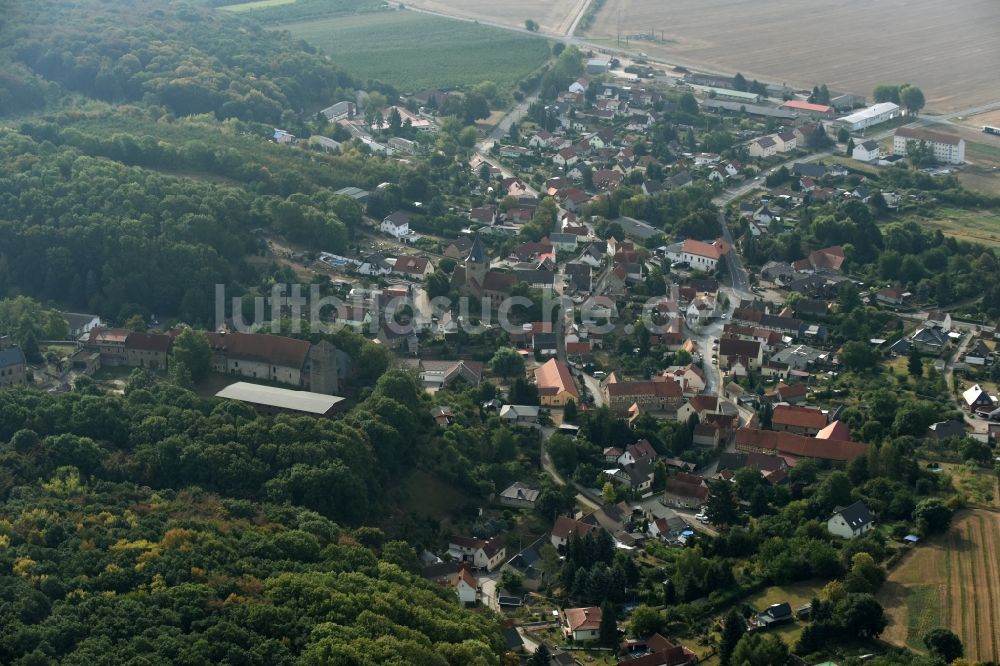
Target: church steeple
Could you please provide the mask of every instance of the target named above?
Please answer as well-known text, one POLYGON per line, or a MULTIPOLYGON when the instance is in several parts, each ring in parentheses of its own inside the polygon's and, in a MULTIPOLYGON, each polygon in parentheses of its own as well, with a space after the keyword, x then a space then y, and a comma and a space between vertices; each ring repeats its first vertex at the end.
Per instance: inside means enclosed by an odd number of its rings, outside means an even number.
POLYGON ((477 233, 474 238, 474 240, 468 256, 466 259, 466 263, 470 262, 484 264, 489 264, 489 257, 484 245, 479 234, 477 233))

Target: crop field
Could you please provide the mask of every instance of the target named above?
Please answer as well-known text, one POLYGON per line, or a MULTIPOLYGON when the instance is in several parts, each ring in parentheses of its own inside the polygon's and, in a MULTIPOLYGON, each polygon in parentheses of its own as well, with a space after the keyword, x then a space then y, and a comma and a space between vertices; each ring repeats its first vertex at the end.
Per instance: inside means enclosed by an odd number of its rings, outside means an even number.
POLYGON ((822 0, 804 5, 794 0, 760 0, 756 2, 732 2, 728 0, 608 0, 585 36, 615 42, 618 35, 654 34, 655 40, 630 40, 630 47, 681 65, 728 73, 739 70, 749 78, 786 83, 800 88, 825 82, 833 90, 870 96, 877 83, 912 83, 921 86, 926 96, 928 110, 957 110, 1000 99, 1000 49, 996 48, 997 26, 1000 21, 1000 4, 992 0, 886 0, 876 3, 861 0, 822 0))
POLYGON ((917 547, 891 572, 879 598, 891 619, 889 627, 882 637, 891 643, 923 651, 922 637, 928 631, 939 626, 951 629, 962 639, 967 658, 984 661, 1000 659, 1000 513, 988 510, 976 509, 961 513, 947 534, 917 547))
POLYGON ((325 51, 338 64, 356 77, 378 79, 391 84, 404 93, 427 88, 458 88, 489 80, 508 90, 544 63, 551 49, 546 39, 486 26, 407 11, 394 11, 339 17, 331 17, 282 25, 283 29, 325 51))
POLYGON ((413 7, 445 14, 516 27, 523 28, 527 19, 535 20, 543 31, 558 34, 566 34, 576 16, 584 8, 585 0, 549 0, 543 3, 535 0, 416 0, 405 4, 413 7))

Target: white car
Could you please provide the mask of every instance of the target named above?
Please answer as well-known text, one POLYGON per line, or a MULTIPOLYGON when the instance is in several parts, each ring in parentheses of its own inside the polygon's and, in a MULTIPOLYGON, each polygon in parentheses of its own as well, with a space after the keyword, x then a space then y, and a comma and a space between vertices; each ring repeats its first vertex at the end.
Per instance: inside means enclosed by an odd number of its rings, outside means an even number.
POLYGON ((695 517, 699 522, 706 523, 708 522, 708 518, 706 514, 704 513, 700 513, 695 516, 695 517))

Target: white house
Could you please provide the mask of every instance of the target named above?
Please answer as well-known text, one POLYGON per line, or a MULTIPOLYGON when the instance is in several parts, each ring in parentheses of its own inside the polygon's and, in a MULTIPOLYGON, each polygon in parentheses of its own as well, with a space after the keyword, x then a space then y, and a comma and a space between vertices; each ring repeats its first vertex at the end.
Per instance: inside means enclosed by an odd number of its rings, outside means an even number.
POLYGON ((477 582, 475 578, 468 569, 463 567, 456 575, 454 582, 455 589, 460 603, 465 604, 475 604, 476 600, 477 586, 477 582))
POLYGON ((880 156, 880 152, 878 143, 872 140, 868 140, 856 145, 851 153, 853 159, 865 162, 872 162, 878 160, 880 156))
POLYGON ((770 136, 764 136, 750 143, 749 148, 749 156, 757 158, 765 158, 773 156, 778 152, 778 146, 774 139, 770 136))
POLYGON ((548 237, 553 247, 558 251, 575 251, 577 248, 579 238, 576 234, 564 233, 551 233, 548 237))
POLYGON ((901 127, 896 130, 893 141, 893 155, 907 156, 909 145, 913 143, 923 143, 932 153, 935 160, 940 163, 947 164, 962 164, 965 160, 965 141, 959 137, 955 135, 923 129, 901 127))
POLYGON ((797 145, 797 141, 795 133, 790 130, 784 132, 780 132, 772 136, 772 138, 775 142, 777 151, 783 153, 789 152, 796 149, 797 145))
POLYGON ((599 637, 602 612, 599 607, 588 607, 584 608, 572 608, 564 610, 564 634, 567 639, 571 639, 576 642, 587 642, 597 640, 599 637))
POLYGON ((711 244, 695 240, 689 239, 684 242, 667 247, 666 257, 673 262, 687 262, 692 268, 708 272, 715 272, 719 259, 727 253, 729 249, 725 241, 717 240, 711 244))
POLYGON ((521 425, 537 424, 540 408, 536 406, 522 405, 504 405, 501 409, 499 416, 505 422, 521 425))
POLYGON ((487 540, 469 537, 452 536, 449 543, 449 554, 457 560, 470 563, 475 567, 491 571, 501 564, 505 558, 505 549, 496 538, 487 540))
POLYGON ((403 211, 398 210, 385 217, 380 226, 381 231, 403 242, 413 242, 416 238, 416 234, 410 230, 410 215, 403 211))
POLYGON ((829 532, 842 538, 851 539, 865 534, 874 527, 874 519, 868 509, 862 501, 858 501, 847 507, 839 507, 828 521, 827 526, 829 532))
POLYGON ((570 146, 559 151, 552 159, 555 164, 562 167, 568 167, 576 164, 579 160, 576 150, 570 146))
POLYGON ((384 257, 378 254, 374 254, 367 257, 361 262, 358 268, 358 272, 363 275, 372 276, 379 276, 391 274, 393 268, 392 264, 384 257))

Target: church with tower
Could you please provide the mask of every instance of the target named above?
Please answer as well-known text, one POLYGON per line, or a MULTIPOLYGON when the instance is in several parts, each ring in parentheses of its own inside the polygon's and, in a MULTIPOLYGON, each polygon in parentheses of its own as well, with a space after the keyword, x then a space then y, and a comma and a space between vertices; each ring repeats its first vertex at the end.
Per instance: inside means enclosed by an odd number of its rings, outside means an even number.
POLYGON ((452 287, 462 295, 473 296, 480 299, 489 298, 493 309, 498 308, 502 300, 509 297, 516 282, 514 273, 491 269, 489 254, 479 234, 476 234, 469 252, 462 266, 456 268, 453 276, 452 287))

